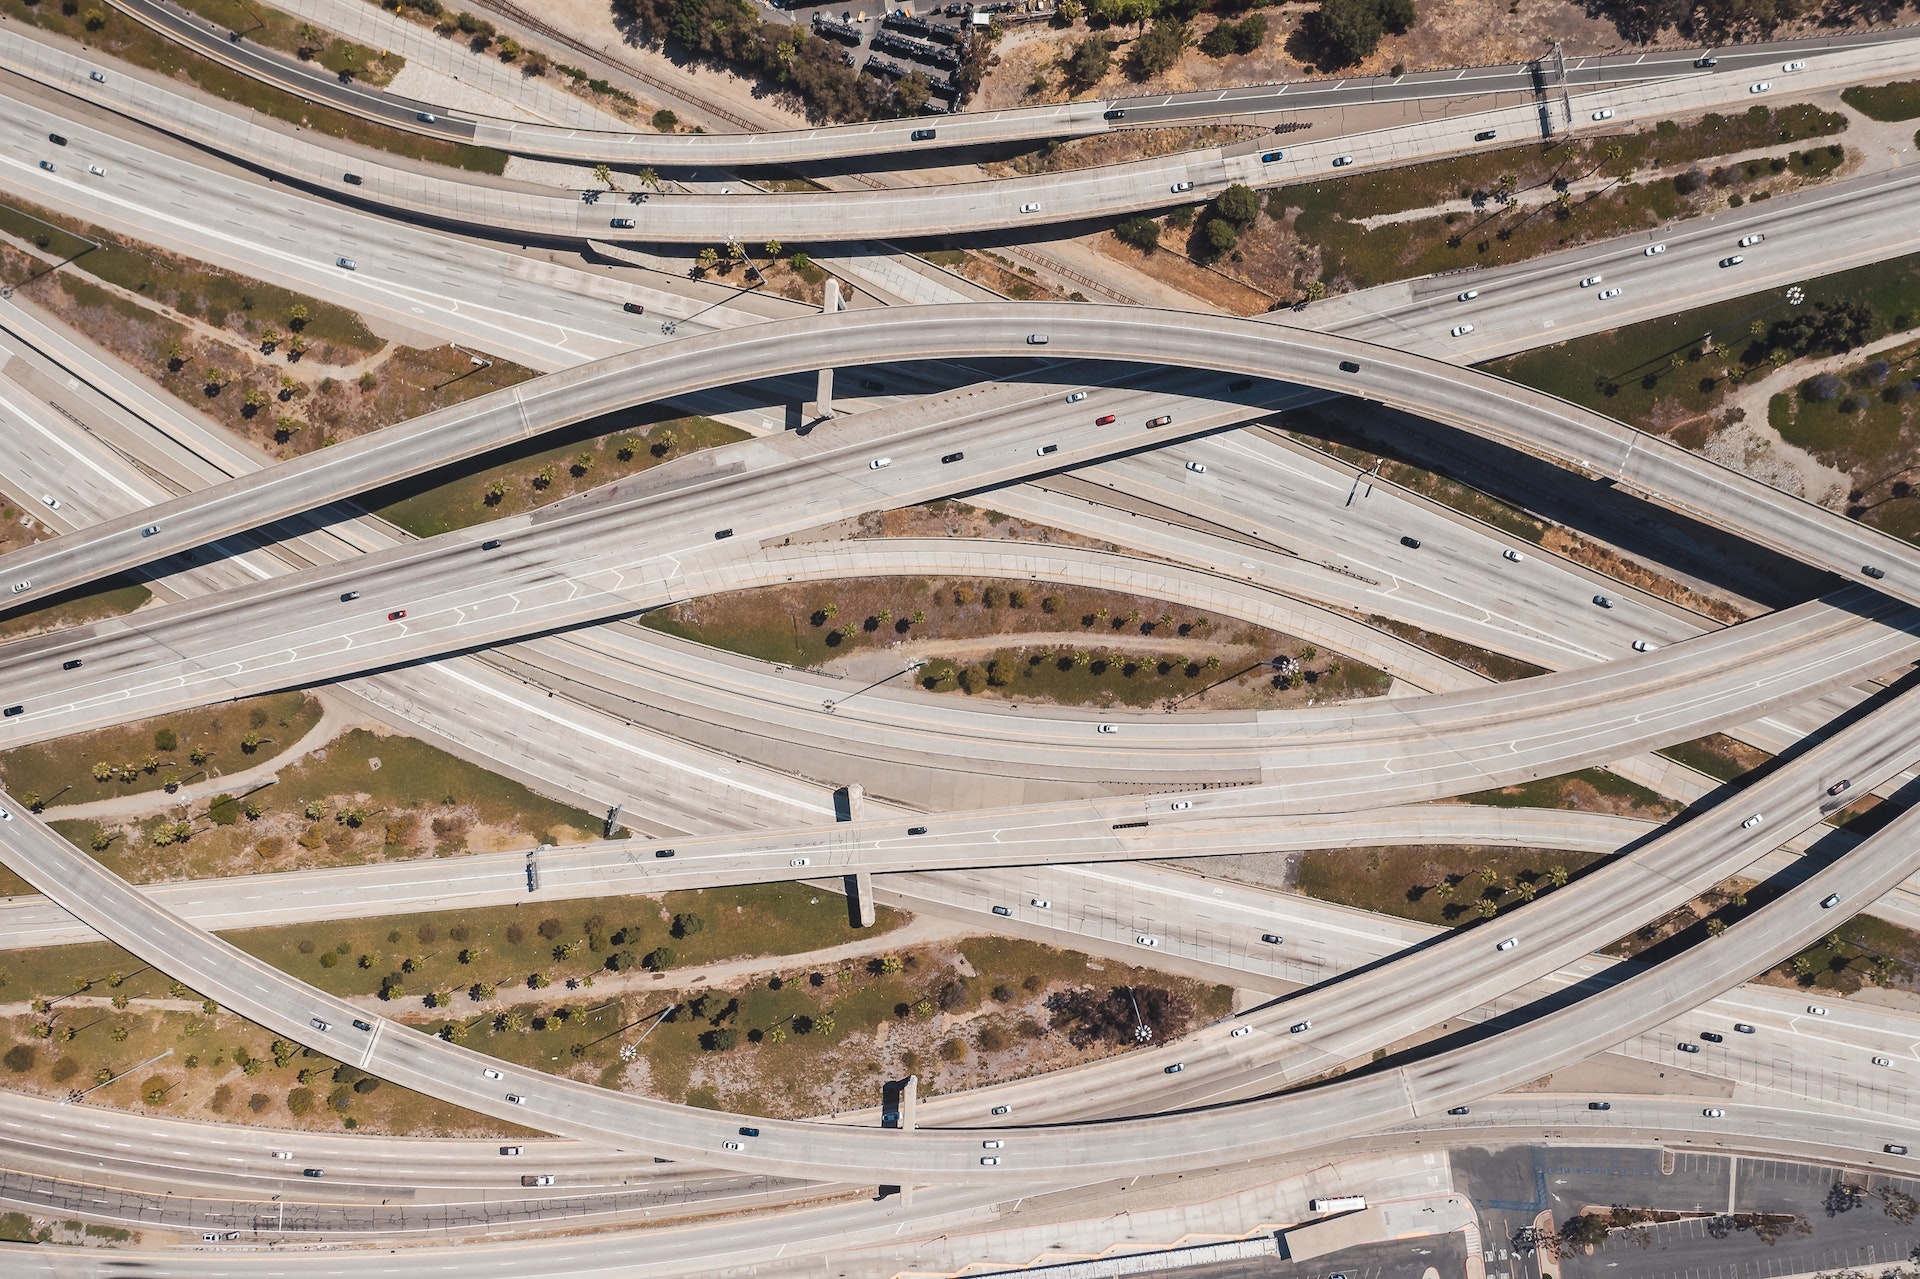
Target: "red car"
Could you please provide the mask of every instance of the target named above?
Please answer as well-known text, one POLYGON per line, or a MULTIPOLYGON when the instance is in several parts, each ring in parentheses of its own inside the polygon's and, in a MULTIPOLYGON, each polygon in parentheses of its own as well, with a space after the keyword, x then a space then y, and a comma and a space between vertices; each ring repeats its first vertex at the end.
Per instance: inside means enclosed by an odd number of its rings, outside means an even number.
POLYGON ((1102 426, 1112 424, 1116 419, 1115 415, 1110 414, 1097 418, 1096 425, 1102 426))
POLYGON ((406 610, 402 609, 388 613, 388 620, 393 621, 401 620, 407 616, 406 610))

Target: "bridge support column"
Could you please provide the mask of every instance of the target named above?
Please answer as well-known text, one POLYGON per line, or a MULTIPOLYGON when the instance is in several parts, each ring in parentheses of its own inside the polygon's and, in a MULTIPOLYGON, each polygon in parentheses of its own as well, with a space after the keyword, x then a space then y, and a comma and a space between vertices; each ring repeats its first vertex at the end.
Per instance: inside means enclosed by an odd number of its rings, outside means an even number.
MULTIPOLYGON (((833 391, 833 369, 824 367, 818 373, 815 420, 832 419, 835 415, 832 403, 833 391)), ((830 276, 826 280, 823 313, 832 314, 844 309, 840 291, 840 282, 836 277, 830 276)))
POLYGON ((865 928, 873 927, 876 921, 876 906, 873 898, 872 877, 870 872, 862 871, 848 877, 854 909, 854 922, 856 927, 865 928))

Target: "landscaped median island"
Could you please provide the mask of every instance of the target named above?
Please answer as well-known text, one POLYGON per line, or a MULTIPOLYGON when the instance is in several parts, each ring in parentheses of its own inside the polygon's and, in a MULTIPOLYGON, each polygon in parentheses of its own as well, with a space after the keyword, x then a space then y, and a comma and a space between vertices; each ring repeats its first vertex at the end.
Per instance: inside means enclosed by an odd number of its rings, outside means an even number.
MULTIPOLYGON (((115 807, 110 815, 62 818, 52 806, 47 816, 56 831, 132 883, 236 875, 532 847, 540 843, 578 843, 600 837, 602 821, 415 739, 355 728, 277 769, 277 782, 259 781, 174 806, 160 793, 145 804, 115 807)), ((224 743, 242 729, 262 745, 284 749, 297 734, 292 716, 251 728, 263 698, 247 709, 226 706, 157 721, 160 725, 220 720, 207 740, 224 743)), ((77 771, 86 778, 88 752, 50 743, 60 767, 37 765, 49 786, 77 771)), ((231 771, 250 766, 243 736, 239 749, 210 749, 207 760, 231 771)), ((76 782, 59 800, 124 785, 117 778, 106 783, 76 782)), ((132 790, 158 784, 142 760, 135 760, 132 790)), ((191 758, 192 742, 177 736, 177 750, 191 758)), ((121 766, 112 759, 97 761, 94 769, 121 766)))
POLYGON ((1578 339, 1492 362, 1489 371, 1600 411, 1850 515, 1898 536, 1920 538, 1920 503, 1914 500, 1911 476, 1920 454, 1911 437, 1920 390, 1920 287, 1920 255, 1909 255, 1578 339), (1840 358, 1869 344, 1880 347, 1872 354, 1840 358))
MULTIPOLYGON (((1195 288, 1192 265, 1159 250, 1170 246, 1268 297, 1291 303, 1309 302, 1331 290, 1359 289, 1415 276, 1524 261, 1553 251, 1787 193, 1836 176, 1848 159, 1838 142, 1815 143, 1845 130, 1847 117, 1807 103, 1772 108, 1760 105, 1730 116, 1711 112, 1691 122, 1662 121, 1647 131, 1569 138, 1287 186, 1264 195, 1235 187, 1205 206, 1181 208, 1161 219, 1127 218, 1097 246, 1176 287, 1195 288)), ((1268 307, 1217 296, 1216 302, 1246 313, 1268 307)))
MULTIPOLYGON (((183 77, 193 86, 224 101, 327 136, 361 144, 409 158, 424 160, 470 171, 499 174, 505 171, 507 154, 492 149, 426 137, 396 129, 311 102, 205 57, 108 4, 78 4, 70 0, 0 0, 0 13, 31 26, 61 34, 103 54, 176 79, 183 77)), ((343 58, 347 42, 331 41, 324 48, 343 58)), ((379 57, 369 65, 397 70, 398 64, 379 57)))
POLYGON ((376 513, 417 537, 428 537, 535 509, 694 452, 749 438, 744 431, 704 417, 683 417, 662 421, 591 421, 541 435, 458 466, 456 478, 448 479, 444 470, 417 484, 373 493, 369 503, 380 506, 376 513))
POLYGON ((164 251, 30 203, 0 204, 0 279, 148 376, 178 399, 280 459, 295 456, 534 377, 533 371, 497 357, 477 366, 471 353, 449 345, 426 349, 389 344, 349 309, 164 251))
MULTIPOLYGON (((882 1081, 917 1072, 924 1092, 952 1091, 1076 1064, 1134 1046, 1135 1002, 1160 1043, 1231 1012, 1231 990, 1021 940, 956 935, 889 945, 910 918, 882 906, 874 928, 853 929, 840 895, 786 882, 563 904, 536 904, 238 931, 229 940, 293 975, 389 1018, 524 1066, 676 1102, 786 1118, 879 1105, 882 1081)), ((174 1054, 90 1095, 95 1104, 288 1127, 447 1135, 519 1131, 397 1088, 227 1014, 110 943, 0 952, 0 1058, 7 1086, 53 1095, 98 1082, 171 1048, 174 1054)))
POLYGON ((165 789, 169 794, 182 783, 193 783, 268 762, 303 738, 321 720, 322 706, 312 695, 296 691, 256 697, 78 734, 0 752, 0 785, 36 812, 165 789))
POLYGON ((691 640, 773 662, 868 679, 899 669, 908 660, 925 660, 915 678, 928 691, 986 695, 1073 706, 1166 706, 1189 709, 1284 706, 1385 694, 1391 679, 1385 672, 1278 632, 1141 596, 1024 580, 941 578, 857 578, 837 582, 759 588, 701 598, 647 615, 646 626, 691 640))
POLYGON ((1914 492, 1920 463, 1920 334, 1915 339, 1879 350, 1869 358, 1853 360, 1821 372, 1769 397, 1768 424, 1784 440, 1849 475, 1854 483, 1847 496, 1847 513, 1881 530, 1920 543, 1920 499, 1914 492))

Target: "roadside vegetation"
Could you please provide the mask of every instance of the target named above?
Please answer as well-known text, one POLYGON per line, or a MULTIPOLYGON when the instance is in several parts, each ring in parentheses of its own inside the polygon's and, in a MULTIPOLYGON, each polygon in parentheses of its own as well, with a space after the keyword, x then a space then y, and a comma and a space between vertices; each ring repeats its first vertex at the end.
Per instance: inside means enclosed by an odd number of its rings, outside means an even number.
POLYGON ((507 158, 504 152, 414 135, 313 103, 215 62, 179 44, 110 5, 81 5, 72 0, 0 0, 0 13, 32 27, 54 32, 115 58, 172 79, 183 79, 198 89, 227 102, 330 137, 365 145, 407 158, 423 160, 475 172, 503 174, 507 158))
MULTIPOLYGON (((98 584, 69 591, 27 609, 17 609, 0 616, 0 642, 88 624, 134 612, 153 598, 149 588, 117 577, 98 584)), ((32 544, 49 531, 7 503, 0 505, 0 555, 32 544), (21 535, 7 536, 16 529, 21 535)))
POLYGON ((1866 358, 1802 380, 1796 387, 1770 397, 1767 422, 1782 438, 1852 476, 1853 486, 1847 497, 1847 514, 1893 535, 1920 543, 1920 498, 1915 495, 1915 480, 1920 474, 1920 341, 1907 341, 1866 358))
MULTIPOLYGON (((1598 411, 1696 450, 1723 424, 1715 414, 1744 383, 1800 361, 1831 357, 1920 324, 1920 255, 1912 255, 1801 282, 1797 304, 1785 288, 1764 291, 1494 361, 1485 366, 1490 371, 1598 411)), ((1850 396, 1865 390, 1875 404, 1886 387, 1848 388, 1850 396)), ((1817 446, 1822 440, 1811 431, 1822 419, 1811 413, 1806 439, 1817 446)), ((1851 422, 1832 442, 1854 434, 1851 422)))
POLYGON ((372 49, 254 0, 179 0, 180 7, 224 26, 248 41, 289 54, 333 72, 342 82, 354 82, 384 88, 405 65, 405 58, 390 51, 372 49))
POLYGON ((1279 188, 1257 200, 1231 192, 1206 206, 1181 208, 1159 218, 1127 218, 1116 225, 1112 238, 1137 250, 1133 264, 1179 288, 1179 259, 1215 267, 1248 288, 1296 306, 1328 294, 1416 276, 1522 261, 1573 245, 1786 193, 1832 177, 1847 161, 1840 144, 1801 145, 1845 131, 1847 117, 1805 103, 1725 115, 1710 113, 1688 124, 1667 120, 1641 132, 1563 139, 1279 188))
MULTIPOLYGON (((1134 1047, 1135 1003, 1159 1043, 1231 1012, 1232 990, 1032 943, 984 936, 892 949, 872 930, 849 930, 842 898, 790 883, 550 907, 525 906, 243 932, 234 940, 300 977, 365 1001, 381 1015, 532 1068, 681 1103, 787 1118, 878 1105, 884 1081, 917 1072, 928 1095, 1068 1066, 1134 1047), (787 970, 682 986, 674 973, 725 955, 793 956, 787 970), (625 949, 647 943, 679 952, 663 972, 625 968, 625 949), (799 947, 833 945, 849 937, 873 943, 856 956, 813 963, 799 947)), ((105 1079, 172 1048, 173 1054, 89 1095, 94 1104, 287 1128, 356 1128, 385 1133, 517 1135, 521 1130, 441 1105, 276 1037, 212 1005, 108 943, 0 953, 0 1076, 11 1087, 55 1095, 105 1079)), ((882 930, 905 918, 883 910, 882 930)))
POLYGON ((916 678, 925 690, 1048 701, 1063 705, 1163 705, 1193 709, 1283 705, 1384 694, 1390 677, 1363 662, 1319 651, 1295 637, 1134 595, 1021 580, 929 578, 859 578, 827 583, 770 587, 706 597, 649 614, 643 624, 683 638, 776 663, 870 678, 913 657, 926 659, 916 678))
POLYGON ((1295 890, 1308 897, 1441 927, 1465 926, 1484 920, 1559 888, 1611 859, 1613 855, 1466 846, 1374 847, 1310 852, 1299 855, 1294 866, 1295 890))
POLYGON ((1660 749, 1657 753, 1722 782, 1736 781, 1771 762, 1774 756, 1723 734, 1714 733, 1707 736, 1660 749))
POLYGON ((321 704, 309 694, 296 691, 252 698, 83 733, 0 752, 0 784, 35 812, 159 790, 170 793, 179 786, 267 763, 299 741, 321 719, 321 704))
POLYGON ((449 346, 426 349, 391 346, 350 310, 154 248, 32 204, 0 204, 0 278, 155 380, 178 399, 280 458, 296 456, 530 378, 534 372, 497 357, 477 368, 468 353, 449 346))
POLYGON ((1604 769, 1590 768, 1574 773, 1463 795, 1453 802, 1511 808, 1573 809, 1663 821, 1679 814, 1682 805, 1604 769))
MULTIPOLYGON (((589 841, 602 836, 601 820, 412 738, 354 729, 276 770, 276 780, 196 799, 191 805, 170 804, 162 794, 131 810, 94 818, 51 818, 56 831, 131 883, 260 873, 589 841)), ((268 721, 250 731, 265 739, 293 731, 293 722, 268 721)), ((228 766, 245 766, 243 753, 228 766)), ((249 726, 260 709, 246 712, 249 726)))
POLYGON ((747 432, 704 417, 684 417, 649 423, 642 414, 624 414, 545 434, 463 465, 466 473, 423 489, 415 484, 370 495, 377 514, 418 537, 428 537, 532 510, 692 453, 747 438, 747 432))
POLYGON ((1842 91, 1841 98, 1849 106, 1876 121, 1897 122, 1920 117, 1920 81, 1890 82, 1879 86, 1850 86, 1842 91))

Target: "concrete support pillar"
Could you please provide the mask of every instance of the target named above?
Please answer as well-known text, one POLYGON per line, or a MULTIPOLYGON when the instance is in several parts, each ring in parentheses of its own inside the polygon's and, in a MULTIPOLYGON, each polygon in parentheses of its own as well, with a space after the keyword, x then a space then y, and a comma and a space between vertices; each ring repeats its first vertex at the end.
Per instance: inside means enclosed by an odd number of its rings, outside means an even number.
POLYGON ((870 872, 862 871, 851 876, 855 902, 855 917, 858 927, 867 928, 874 926, 876 919, 876 906, 873 898, 872 877, 870 872))
POLYGON ((916 1074, 908 1077, 903 1084, 900 1100, 900 1126, 902 1130, 913 1130, 916 1126, 917 1090, 918 1078, 916 1074))
POLYGON ((852 783, 847 787, 848 811, 848 821, 860 821, 864 816, 864 787, 858 783, 852 783))
MULTIPOLYGON (((818 373, 816 400, 816 419, 832 419, 835 415, 832 403, 833 389, 833 369, 823 368, 818 373)), ((839 280, 831 275, 826 279, 823 313, 832 314, 843 309, 839 280)))

